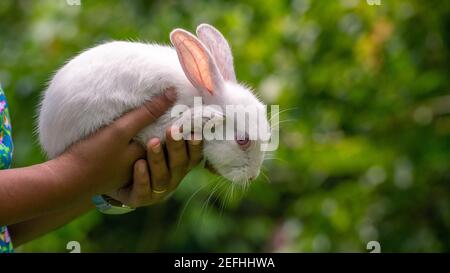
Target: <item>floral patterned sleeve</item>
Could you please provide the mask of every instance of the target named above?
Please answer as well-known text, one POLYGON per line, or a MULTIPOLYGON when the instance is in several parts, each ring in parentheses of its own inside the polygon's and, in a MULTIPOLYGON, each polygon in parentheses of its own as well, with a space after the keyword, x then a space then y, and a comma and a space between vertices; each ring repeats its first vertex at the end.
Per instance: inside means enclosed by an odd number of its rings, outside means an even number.
MULTIPOLYGON (((13 145, 11 133, 11 127, 9 115, 8 108, 5 95, 0 84, 0 169, 6 169, 10 167, 12 159, 13 149, 13 145)), ((13 252, 13 247, 8 231, 7 227, 0 226, 0 253, 8 253, 13 252)))

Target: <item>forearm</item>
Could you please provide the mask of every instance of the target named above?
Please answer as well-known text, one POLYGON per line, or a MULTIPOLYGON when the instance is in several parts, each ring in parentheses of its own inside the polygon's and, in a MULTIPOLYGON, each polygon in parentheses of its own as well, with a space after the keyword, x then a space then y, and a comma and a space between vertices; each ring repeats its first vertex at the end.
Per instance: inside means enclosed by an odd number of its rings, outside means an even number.
MULTIPOLYGON (((55 161, 49 161, 45 163, 23 168, 4 170, 0 171, 0 194, 1 198, 0 207, 0 225, 9 225, 21 222, 38 216, 69 207, 75 203, 88 199, 94 194, 95 189, 89 185, 89 181, 74 172, 67 174, 63 172, 56 173, 59 167, 55 167, 55 161)), ((65 164, 63 161, 57 164, 65 164)))
POLYGON ((91 200, 84 200, 77 203, 70 207, 63 210, 51 213, 26 221, 8 226, 8 229, 12 238, 12 241, 15 247, 21 245, 39 237, 64 225, 68 223, 74 219, 82 215, 90 210, 94 207, 90 201, 91 200))

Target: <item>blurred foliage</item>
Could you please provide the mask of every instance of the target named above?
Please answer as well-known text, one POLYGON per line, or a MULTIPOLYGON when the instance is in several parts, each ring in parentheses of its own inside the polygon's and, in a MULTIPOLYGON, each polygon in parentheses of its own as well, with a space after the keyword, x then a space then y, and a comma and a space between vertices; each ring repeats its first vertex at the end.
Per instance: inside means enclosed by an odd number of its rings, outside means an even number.
MULTIPOLYGON (((22 247, 19 251, 65 251, 66 242, 73 240, 80 241, 83 251, 262 251, 315 252, 366 251, 367 241, 378 240, 383 252, 428 251, 450 251, 450 104, 449 85, 450 1, 382 0, 379 6, 368 5, 365 0, 315 1, 310 0, 180 1, 104 1, 82 0, 80 6, 69 6, 65 0, 31 1, 4 1, 0 2, 0 79, 10 103, 16 147, 15 167, 35 164, 44 160, 34 133, 35 115, 40 95, 53 72, 80 51, 107 40, 119 39, 169 42, 168 35, 173 28, 180 27, 193 31, 199 23, 208 22, 218 27, 230 41, 234 52, 238 78, 254 87, 267 104, 278 104, 283 108, 280 147, 265 164, 265 172, 240 199, 225 194, 211 195, 216 179, 198 168, 188 176, 171 199, 163 204, 141 209, 128 215, 112 217, 92 212, 64 227, 22 247)), ((226 188, 217 187, 219 193, 226 188)))

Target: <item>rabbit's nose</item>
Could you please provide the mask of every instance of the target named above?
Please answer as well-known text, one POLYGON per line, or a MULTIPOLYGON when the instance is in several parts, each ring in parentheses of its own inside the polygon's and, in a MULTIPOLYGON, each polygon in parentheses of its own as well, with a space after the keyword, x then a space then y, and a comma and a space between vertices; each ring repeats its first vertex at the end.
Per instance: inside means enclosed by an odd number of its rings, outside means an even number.
POLYGON ((249 181, 253 181, 255 178, 255 176, 251 176, 250 178, 249 176, 249 181))

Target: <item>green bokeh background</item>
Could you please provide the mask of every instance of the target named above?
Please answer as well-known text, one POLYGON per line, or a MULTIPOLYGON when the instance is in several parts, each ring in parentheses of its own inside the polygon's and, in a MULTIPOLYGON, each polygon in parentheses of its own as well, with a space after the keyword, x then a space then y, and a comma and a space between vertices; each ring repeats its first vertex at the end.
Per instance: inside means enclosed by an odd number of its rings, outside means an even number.
POLYGON ((373 240, 380 242, 382 252, 433 251, 450 251, 450 87, 449 82, 450 2, 433 0, 381 0, 381 5, 370 5, 364 0, 320 0, 172 1, 104 1, 82 0, 80 6, 68 5, 66 0, 26 1, 1 0, 0 5, 0 80, 9 100, 16 147, 14 162, 15 168, 45 161, 34 134, 36 110, 40 96, 52 74, 68 59, 85 49, 107 40, 139 40, 169 43, 169 32, 178 26, 193 32, 199 23, 211 23, 223 32, 232 46, 238 78, 254 87, 264 101, 288 110, 281 114, 280 147, 264 165, 265 176, 261 176, 241 198, 228 198, 223 188, 207 202, 216 179, 202 169, 191 172, 169 201, 122 216, 106 216, 93 211, 65 226, 18 249, 24 252, 66 252, 67 241, 80 241, 83 252, 106 251, 197 251, 366 252, 366 244, 373 240), (193 192, 204 186, 183 210, 193 192))

